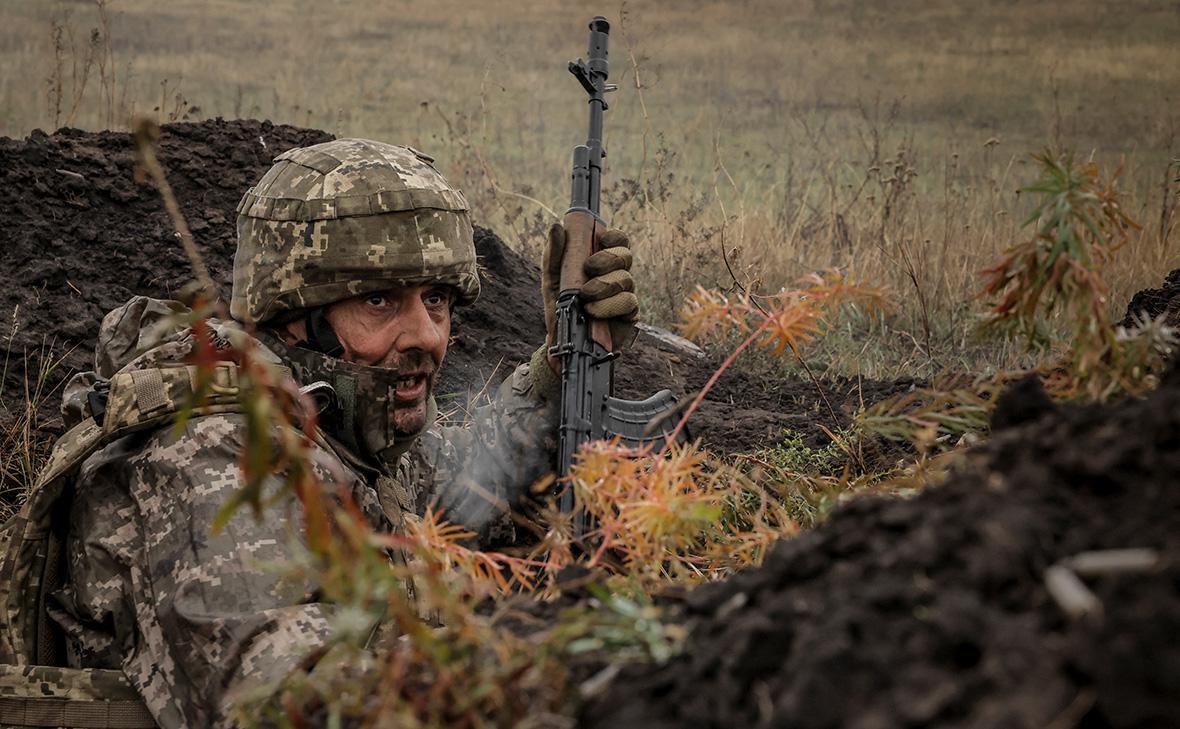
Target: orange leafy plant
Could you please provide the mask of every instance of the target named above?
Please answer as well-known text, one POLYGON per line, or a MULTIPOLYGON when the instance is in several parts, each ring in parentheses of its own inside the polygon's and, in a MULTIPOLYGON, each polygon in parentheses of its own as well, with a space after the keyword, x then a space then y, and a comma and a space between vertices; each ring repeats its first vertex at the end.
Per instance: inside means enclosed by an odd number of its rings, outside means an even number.
POLYGON ((551 567, 550 563, 496 552, 473 549, 463 543, 473 541, 476 534, 441 518, 440 514, 429 508, 422 517, 406 516, 404 535, 393 534, 384 536, 383 542, 391 548, 398 548, 442 573, 458 574, 466 584, 465 591, 479 596, 509 593, 518 588, 530 591, 536 587, 538 578, 551 567))
POLYGON ((699 286, 682 309, 680 330, 690 339, 703 339, 737 333, 746 335, 745 339, 728 355, 691 402, 669 440, 680 434, 690 416, 721 376, 746 349, 755 344, 781 355, 788 349, 801 361, 800 346, 815 340, 824 330, 829 317, 839 305, 858 303, 877 309, 884 309, 884 293, 879 289, 847 281, 839 271, 831 270, 824 275, 813 273, 801 278, 799 288, 783 290, 772 296, 764 297, 765 305, 747 291, 735 298, 699 286))
POLYGON ((758 563, 767 545, 797 528, 777 499, 766 493, 735 469, 712 458, 696 445, 671 444, 665 454, 637 453, 613 443, 599 442, 586 445, 570 474, 578 505, 586 510, 596 526, 588 536, 597 546, 585 561, 589 567, 601 567, 641 581, 692 581, 715 578, 734 568, 758 563))

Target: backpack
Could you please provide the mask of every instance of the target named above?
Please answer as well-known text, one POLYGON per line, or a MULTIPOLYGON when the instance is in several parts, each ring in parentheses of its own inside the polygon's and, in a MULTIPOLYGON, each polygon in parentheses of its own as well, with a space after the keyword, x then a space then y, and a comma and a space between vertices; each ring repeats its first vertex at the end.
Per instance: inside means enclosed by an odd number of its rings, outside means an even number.
MULTIPOLYGON (((118 372, 109 381, 101 379, 89 398, 89 414, 60 437, 20 511, 0 527, 0 727, 53 727, 99 729, 147 729, 156 727, 151 714, 120 670, 62 668, 64 642, 45 610, 46 597, 63 585, 66 573, 63 549, 75 478, 82 463, 91 455, 120 438, 136 432, 168 426, 191 399, 196 386, 197 368, 186 364, 118 372)), ((239 411, 237 368, 226 361, 215 368, 214 383, 200 407, 192 408, 192 416, 239 411)))

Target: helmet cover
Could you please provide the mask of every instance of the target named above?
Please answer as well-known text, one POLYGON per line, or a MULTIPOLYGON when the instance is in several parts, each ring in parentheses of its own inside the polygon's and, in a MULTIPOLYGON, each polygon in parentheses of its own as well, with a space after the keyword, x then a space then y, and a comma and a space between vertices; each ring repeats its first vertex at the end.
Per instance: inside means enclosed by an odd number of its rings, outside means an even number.
POLYGON ((236 320, 264 323, 285 312, 319 307, 362 294, 397 287, 444 283, 456 287, 458 304, 470 304, 480 293, 471 223, 466 199, 431 165, 433 159, 411 148, 361 139, 341 139, 281 153, 259 183, 246 192, 238 207, 238 244, 234 261, 230 312, 236 320))

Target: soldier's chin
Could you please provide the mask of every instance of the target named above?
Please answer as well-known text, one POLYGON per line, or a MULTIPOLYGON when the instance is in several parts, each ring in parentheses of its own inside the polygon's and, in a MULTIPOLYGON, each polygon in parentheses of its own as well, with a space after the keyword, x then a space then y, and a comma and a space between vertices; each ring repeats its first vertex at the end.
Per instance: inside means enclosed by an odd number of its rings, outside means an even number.
POLYGON ((414 435, 424 430, 427 411, 426 400, 420 402, 408 404, 398 403, 394 412, 394 430, 399 435, 414 435))

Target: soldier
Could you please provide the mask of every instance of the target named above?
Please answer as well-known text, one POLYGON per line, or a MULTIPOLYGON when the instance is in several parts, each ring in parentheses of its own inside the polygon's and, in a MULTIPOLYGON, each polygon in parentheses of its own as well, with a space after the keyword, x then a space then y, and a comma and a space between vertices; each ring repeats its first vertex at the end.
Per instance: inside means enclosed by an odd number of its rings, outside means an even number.
MULTIPOLYGON (((97 676, 135 690, 158 727, 229 726, 234 698, 244 689, 279 679, 327 638, 333 606, 318 602, 311 587, 293 590, 259 565, 284 561, 299 521, 290 509, 271 508, 260 521, 240 512, 215 536, 209 531, 214 516, 242 484, 238 463, 246 432, 244 416, 235 411, 233 366, 219 367, 217 395, 176 433, 172 416, 192 387, 193 332, 171 325, 181 305, 138 297, 105 317, 100 334, 94 372, 77 376, 67 389, 64 410, 75 427, 63 438, 27 506, 2 535, 5 559, 0 567, 0 661, 66 665, 82 685, 97 676), (65 564, 65 580, 52 577, 55 561, 65 564)), ((420 512, 429 504, 486 536, 496 520, 496 502, 512 503, 520 490, 553 468, 557 416, 556 375, 544 344, 508 378, 469 428, 437 425, 432 386, 446 354, 453 307, 472 304, 480 291, 467 201, 416 150, 359 139, 343 139, 284 153, 239 205, 238 247, 234 261, 231 320, 211 322, 214 340, 242 336, 241 322, 255 322, 258 352, 288 369, 303 388, 328 396, 311 463, 326 482, 342 474, 359 508, 375 530, 395 530, 405 511, 420 512)), ((637 311, 627 239, 616 231, 603 236, 606 249, 587 260, 587 313, 610 321, 620 341, 629 341, 637 311)), ((543 268, 543 299, 553 309, 565 233, 555 225, 543 268)), ((0 722, 13 721, 12 708, 0 697, 0 722)))

